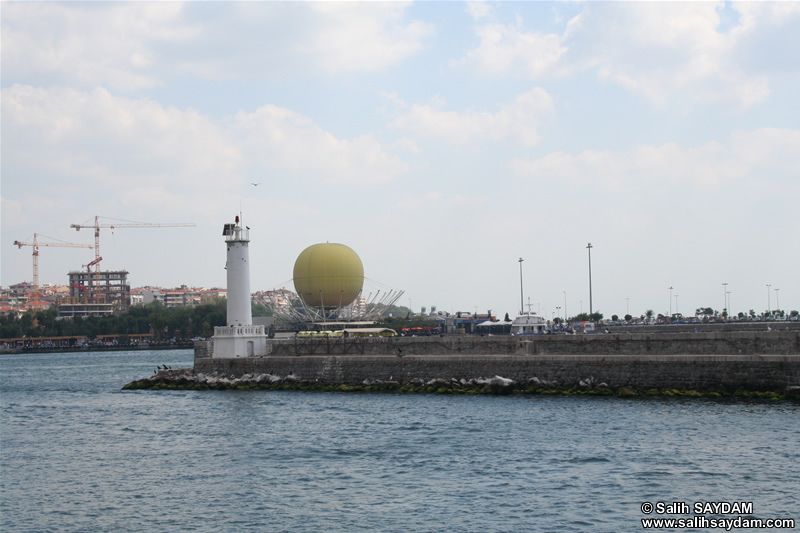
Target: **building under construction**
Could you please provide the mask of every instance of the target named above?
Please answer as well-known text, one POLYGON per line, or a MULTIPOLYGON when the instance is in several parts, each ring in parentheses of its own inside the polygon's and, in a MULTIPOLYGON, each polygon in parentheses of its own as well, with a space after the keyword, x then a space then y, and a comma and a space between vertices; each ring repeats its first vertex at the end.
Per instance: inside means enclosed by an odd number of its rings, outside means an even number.
POLYGON ((130 306, 130 286, 127 279, 128 271, 70 271, 69 276, 70 297, 62 298, 58 301, 59 316, 63 317, 84 316, 100 316, 126 312, 130 306))

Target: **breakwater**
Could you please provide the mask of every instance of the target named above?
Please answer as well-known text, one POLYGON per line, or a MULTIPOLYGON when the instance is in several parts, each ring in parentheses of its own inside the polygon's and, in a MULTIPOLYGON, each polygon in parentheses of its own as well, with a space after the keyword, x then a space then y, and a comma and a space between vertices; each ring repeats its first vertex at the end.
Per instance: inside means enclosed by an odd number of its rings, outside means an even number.
POLYGON ((578 392, 625 395, 642 393, 667 394, 684 391, 718 394, 768 393, 791 397, 800 396, 800 335, 796 332, 718 332, 701 334, 599 335, 522 337, 457 337, 346 339, 295 339, 269 342, 270 354, 262 357, 213 358, 211 342, 196 342, 194 369, 160 372, 153 377, 131 384, 131 388, 170 384, 194 388, 305 388, 373 390, 472 391, 578 392))
MULTIPOLYGON (((453 336, 429 337, 344 338, 321 338, 270 340, 267 347, 269 356, 338 355, 394 355, 398 356, 479 355, 727 355, 800 355, 800 331, 775 331, 743 332, 607 334, 516 336, 453 336)), ((213 356, 212 343, 196 342, 195 347, 196 360, 213 356)))

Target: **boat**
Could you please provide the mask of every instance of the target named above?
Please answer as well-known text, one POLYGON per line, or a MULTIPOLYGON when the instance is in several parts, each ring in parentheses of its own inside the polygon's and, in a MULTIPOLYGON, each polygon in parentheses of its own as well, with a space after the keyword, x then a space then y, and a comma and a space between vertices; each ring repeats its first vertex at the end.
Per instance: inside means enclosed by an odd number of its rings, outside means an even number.
POLYGON ((530 335, 547 334, 548 327, 545 319, 537 314, 528 312, 518 316, 512 321, 511 330, 511 335, 530 335))

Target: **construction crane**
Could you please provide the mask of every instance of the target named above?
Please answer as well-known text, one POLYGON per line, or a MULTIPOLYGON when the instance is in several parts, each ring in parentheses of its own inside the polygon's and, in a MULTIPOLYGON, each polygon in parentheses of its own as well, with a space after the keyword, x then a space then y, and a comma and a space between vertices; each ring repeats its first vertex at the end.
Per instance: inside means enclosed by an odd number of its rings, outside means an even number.
POLYGON ((93 246, 88 244, 80 244, 61 242, 38 242, 38 235, 34 233, 32 243, 18 241, 14 241, 14 245, 17 245, 20 249, 24 246, 33 246, 33 272, 34 294, 34 307, 41 306, 40 299, 38 266, 39 246, 62 247, 85 248, 93 249, 93 246))
POLYGON ((93 225, 73 224, 69 227, 74 228, 78 231, 83 228, 93 228, 95 239, 95 271, 99 273, 100 248, 99 237, 101 228, 109 228, 113 230, 117 228, 151 228, 174 227, 193 227, 196 225, 192 223, 143 223, 103 224, 99 223, 99 216, 95 216, 93 225))
POLYGON ((87 268, 87 278, 88 290, 86 290, 84 294, 85 296, 84 302, 88 303, 91 297, 92 303, 96 303, 97 298, 93 293, 93 282, 91 274, 91 267, 96 265, 103 259, 100 257, 87 264, 81 266, 87 268))

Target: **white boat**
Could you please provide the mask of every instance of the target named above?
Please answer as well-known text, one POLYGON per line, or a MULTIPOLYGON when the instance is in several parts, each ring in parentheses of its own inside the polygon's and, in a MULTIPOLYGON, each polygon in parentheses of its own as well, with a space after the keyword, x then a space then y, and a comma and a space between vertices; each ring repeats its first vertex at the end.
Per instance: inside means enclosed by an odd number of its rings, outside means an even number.
POLYGON ((530 335, 543 334, 547 333, 547 324, 544 318, 534 313, 527 312, 518 316, 513 320, 511 327, 511 335, 530 335))

